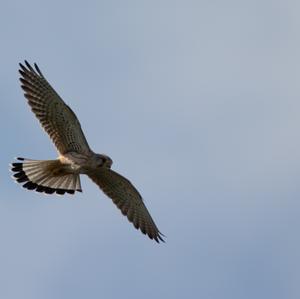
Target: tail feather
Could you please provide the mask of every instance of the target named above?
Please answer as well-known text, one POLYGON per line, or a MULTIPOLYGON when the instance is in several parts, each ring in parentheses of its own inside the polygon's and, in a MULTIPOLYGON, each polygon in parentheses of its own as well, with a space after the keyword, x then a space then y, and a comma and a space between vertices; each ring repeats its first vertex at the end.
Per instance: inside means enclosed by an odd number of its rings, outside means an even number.
POLYGON ((79 174, 66 171, 65 166, 58 160, 47 160, 43 161, 39 160, 33 160, 21 158, 17 158, 20 162, 12 163, 11 169, 14 173, 13 178, 19 183, 25 183, 22 187, 39 192, 43 192, 49 194, 57 193, 61 195, 66 193, 73 194, 77 191, 82 192, 81 187, 79 174))

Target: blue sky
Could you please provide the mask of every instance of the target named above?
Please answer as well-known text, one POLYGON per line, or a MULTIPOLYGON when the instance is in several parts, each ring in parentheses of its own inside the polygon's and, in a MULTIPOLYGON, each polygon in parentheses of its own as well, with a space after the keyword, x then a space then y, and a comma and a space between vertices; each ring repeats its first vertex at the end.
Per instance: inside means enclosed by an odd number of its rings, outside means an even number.
POLYGON ((0 23, 2 60, 0 73, 1 85, 0 93, 2 138, 0 162, 0 285, 0 297, 8 299, 92 298, 181 298, 232 299, 299 298, 300 246, 299 227, 300 199, 300 68, 299 1, 100 1, 72 2, 27 0, 23 1, 4 1, 1 6, 0 23), (44 75, 77 114, 90 145, 96 152, 108 154, 114 161, 113 168, 129 178, 140 191, 159 228, 167 237, 166 244, 158 245, 134 229, 107 198, 86 178, 82 178, 83 193, 66 197, 46 196, 25 190, 11 180, 8 165, 16 155, 40 160, 56 158, 55 149, 26 104, 18 80, 18 63, 25 60, 38 63, 44 75))

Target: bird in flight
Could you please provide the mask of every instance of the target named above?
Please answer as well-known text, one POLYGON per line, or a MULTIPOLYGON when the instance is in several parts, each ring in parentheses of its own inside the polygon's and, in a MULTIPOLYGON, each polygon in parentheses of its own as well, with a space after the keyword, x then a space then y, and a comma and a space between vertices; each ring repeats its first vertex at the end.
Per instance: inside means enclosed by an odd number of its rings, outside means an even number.
POLYGON ((20 63, 19 73, 21 74, 21 86, 24 91, 24 95, 33 112, 40 122, 45 131, 47 132, 57 149, 59 154, 58 158, 54 160, 36 160, 21 158, 17 158, 18 162, 12 163, 11 169, 14 173, 14 178, 18 183, 22 183, 24 188, 47 194, 73 194, 77 191, 82 192, 80 180, 80 175, 85 174, 95 183, 99 186, 106 195, 111 198, 114 203, 135 227, 141 230, 141 232, 157 242, 163 241, 163 235, 158 229, 146 207, 140 194, 130 181, 121 175, 111 169, 113 163, 111 158, 103 154, 97 154, 93 152, 89 146, 76 116, 69 106, 65 103, 48 82, 36 64, 34 64, 34 69, 26 60, 24 65, 20 63))

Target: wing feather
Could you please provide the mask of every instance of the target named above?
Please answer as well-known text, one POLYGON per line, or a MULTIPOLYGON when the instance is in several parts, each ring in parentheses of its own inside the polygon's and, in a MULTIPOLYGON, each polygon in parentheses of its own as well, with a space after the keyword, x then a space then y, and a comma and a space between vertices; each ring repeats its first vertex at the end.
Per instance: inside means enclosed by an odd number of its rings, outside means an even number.
POLYGON ((80 125, 79 121, 74 113, 64 102, 47 81, 36 64, 34 64, 35 69, 25 60, 25 66, 20 63, 21 85, 29 104, 33 112, 39 120, 42 126, 49 135, 55 145, 60 153, 64 154, 68 152, 73 151, 83 154, 90 152, 90 149, 80 125))
POLYGON ((123 215, 127 216, 128 220, 133 223, 134 227, 141 230, 144 234, 148 235, 150 239, 153 239, 157 242, 164 241, 162 237, 163 235, 158 229, 146 207, 139 193, 129 180, 112 170, 108 168, 103 168, 94 172, 88 173, 88 175, 102 190, 107 196, 111 198, 116 205, 121 211, 123 215))

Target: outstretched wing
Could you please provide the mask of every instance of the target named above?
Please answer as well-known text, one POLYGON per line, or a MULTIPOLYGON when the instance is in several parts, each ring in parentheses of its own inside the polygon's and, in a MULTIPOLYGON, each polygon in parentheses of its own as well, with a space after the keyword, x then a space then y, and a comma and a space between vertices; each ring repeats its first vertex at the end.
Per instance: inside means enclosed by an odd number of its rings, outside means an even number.
POLYGON ((77 118, 73 111, 68 107, 48 82, 43 75, 36 64, 34 64, 35 69, 25 60, 26 67, 20 63, 20 71, 21 76, 20 80, 22 84, 21 87, 25 91, 25 95, 32 110, 40 122, 42 126, 49 135, 60 153, 64 154, 68 152, 73 151, 84 154, 90 152, 90 149, 77 118))
POLYGON ((129 180, 119 174, 108 168, 102 168, 94 172, 89 173, 88 175, 102 190, 107 196, 111 198, 116 205, 121 211, 123 215, 127 216, 128 220, 133 223, 136 229, 140 229, 143 233, 148 235, 150 239, 154 239, 156 242, 165 241, 162 239, 162 235, 155 224, 142 199, 141 195, 139 193, 129 180))

